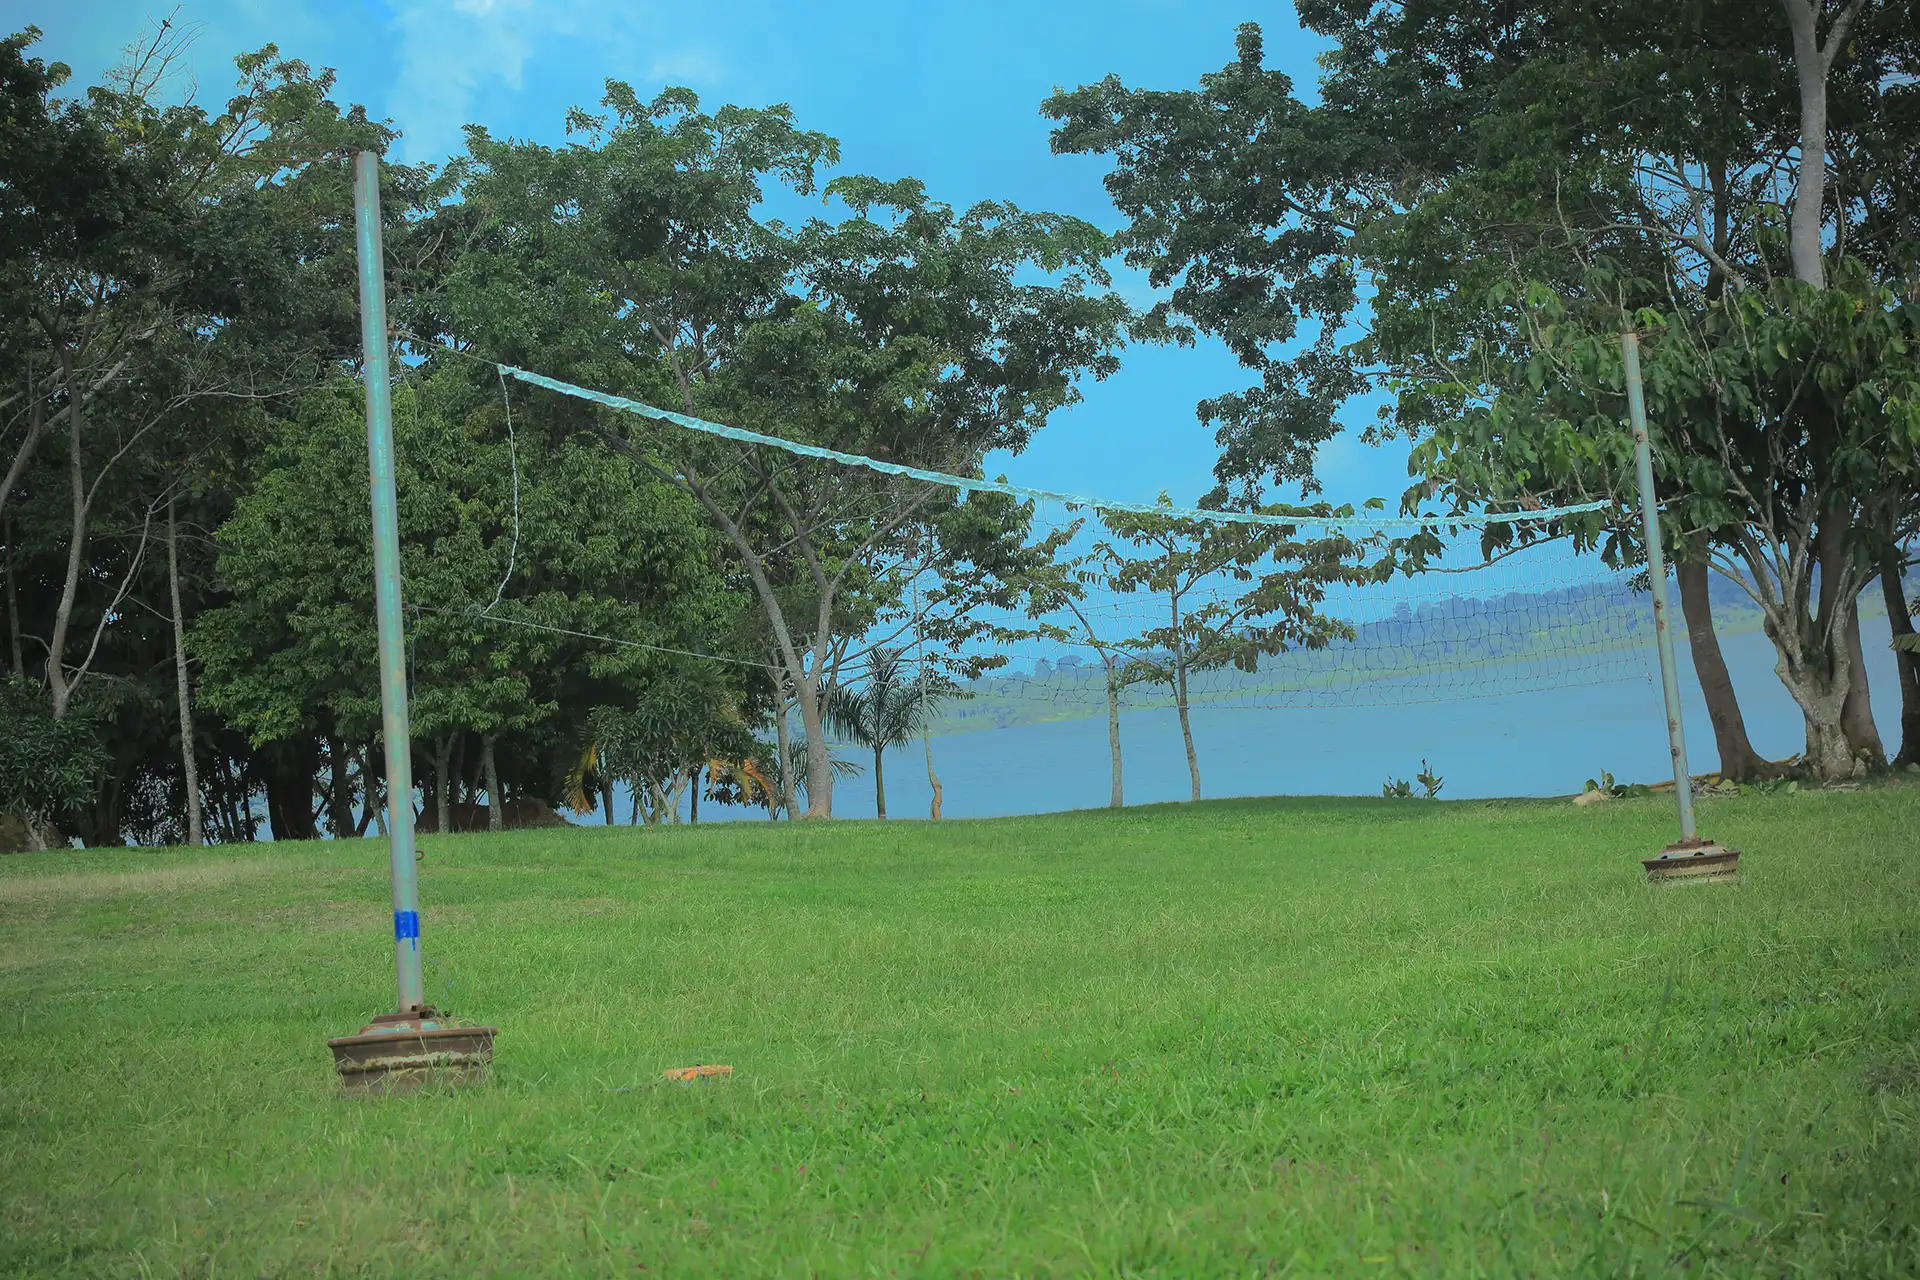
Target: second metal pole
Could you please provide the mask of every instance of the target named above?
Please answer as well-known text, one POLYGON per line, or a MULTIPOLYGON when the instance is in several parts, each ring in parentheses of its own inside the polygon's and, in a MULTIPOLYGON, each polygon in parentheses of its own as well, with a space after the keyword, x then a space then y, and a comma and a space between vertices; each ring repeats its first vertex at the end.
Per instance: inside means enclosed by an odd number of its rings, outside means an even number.
POLYGON ((355 156, 355 206, 371 490, 376 612, 386 778, 388 826, 399 1012, 405 1013, 425 1006, 421 953, 406 675, 387 320, 384 291, 384 266, 379 197, 379 156, 365 150, 355 156))
POLYGON ((1670 611, 1644 399, 1637 334, 1630 331, 1622 335, 1625 373, 1648 565, 1652 589, 1656 636, 1682 844, 1697 839, 1672 637, 1670 611))

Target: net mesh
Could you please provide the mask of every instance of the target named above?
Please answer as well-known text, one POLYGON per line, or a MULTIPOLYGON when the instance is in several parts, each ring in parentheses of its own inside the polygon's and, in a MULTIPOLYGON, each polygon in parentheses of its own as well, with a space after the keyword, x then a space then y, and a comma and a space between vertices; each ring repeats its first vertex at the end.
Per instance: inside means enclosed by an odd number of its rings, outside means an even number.
POLYGON ((1611 503, 1469 517, 1298 509, 1226 513, 1089 498, 861 455, 695 418, 504 365, 502 376, 601 406, 610 439, 665 476, 744 493, 737 516, 721 501, 709 510, 725 523, 765 517, 778 495, 786 510, 748 539, 771 571, 780 561, 804 587, 803 544, 858 563, 856 578, 870 608, 824 647, 830 682, 859 683, 861 657, 892 648, 921 682, 939 683, 932 733, 954 733, 1108 714, 1110 691, 1122 711, 1175 706, 1181 695, 1194 708, 1269 710, 1442 702, 1628 681, 1651 683, 1652 610, 1631 576, 1549 539, 1488 564, 1481 561, 1479 529, 1492 522, 1546 526, 1611 503), (955 544, 987 527, 1024 548, 1014 571, 952 554, 955 544), (1374 571, 1404 538, 1423 529, 1438 532, 1442 550, 1418 573, 1374 571), (1154 561, 1187 567, 1155 578, 1154 561), (1247 602, 1265 585, 1267 607, 1247 602))
MULTIPOLYGON (((1489 565, 1330 588, 1318 610, 1346 629, 1319 648, 1291 647, 1258 656, 1251 671, 1229 664, 1187 672, 1187 702, 1196 707, 1257 710, 1401 705, 1464 700, 1621 682, 1650 683, 1651 612, 1645 595, 1635 591, 1631 576, 1541 546, 1489 565)), ((1096 643, 1073 612, 1057 609, 1039 619, 1054 634, 998 646, 1005 665, 959 683, 964 696, 943 705, 935 732, 959 732, 1107 713, 1111 657, 1122 711, 1175 706, 1174 689, 1126 671, 1145 649, 1134 638, 1167 618, 1166 602, 1142 592, 1079 603, 1096 643)), ((1232 598, 1236 583, 1202 584, 1190 603, 1200 607, 1232 598)), ((1473 550, 1461 546, 1451 558, 1470 559, 1473 550)))

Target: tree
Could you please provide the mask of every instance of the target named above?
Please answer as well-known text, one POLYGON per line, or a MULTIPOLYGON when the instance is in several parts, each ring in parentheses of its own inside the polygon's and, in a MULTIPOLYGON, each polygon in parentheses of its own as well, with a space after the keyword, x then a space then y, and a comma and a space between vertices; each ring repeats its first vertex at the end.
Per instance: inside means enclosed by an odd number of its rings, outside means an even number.
MULTIPOLYGON (((825 188, 852 216, 793 228, 757 216, 765 180, 810 195, 839 151, 831 138, 797 130, 787 109, 702 111, 692 93, 673 88, 647 104, 620 83, 609 83, 604 117, 577 111, 570 122, 585 140, 561 151, 499 142, 471 130, 466 206, 457 217, 482 222, 474 271, 457 306, 466 333, 507 359, 524 349, 564 376, 805 444, 972 476, 991 449, 1018 450, 1054 409, 1074 401, 1077 378, 1111 371, 1126 305, 1103 287, 1105 238, 1088 223, 987 202, 961 213, 930 199, 918 182, 842 177, 825 188), (570 309, 565 323, 543 328, 547 298, 570 309)), ((852 469, 831 472, 775 449, 750 449, 634 418, 587 417, 612 447, 691 496, 726 540, 767 618, 773 655, 810 745, 809 814, 831 814, 831 784, 821 699, 849 645, 889 602, 886 584, 905 585, 900 563, 922 554, 918 533, 961 504, 954 493, 852 469)))
MULTIPOLYGON (((1065 612, 1075 620, 1073 629, 1043 626, 1039 633, 1048 637, 1083 643, 1094 649, 1102 665, 1107 710, 1110 775, 1110 808, 1124 808, 1123 764, 1120 725, 1120 701, 1127 685, 1143 678, 1146 668, 1134 662, 1135 655, 1096 625, 1087 607, 1089 593, 1105 584, 1102 566, 1111 567, 1109 555, 1098 548, 1081 555, 1048 559, 1047 570, 1029 597, 1029 611, 1037 617, 1065 612)), ((1086 523, 1078 519, 1062 531, 1061 546, 1077 540, 1086 523)))
MULTIPOLYGON (((1867 330, 1882 325, 1879 289, 1899 276, 1912 245, 1915 29, 1893 5, 1850 4, 1826 14, 1806 0, 1784 0, 1761 21, 1752 5, 1556 0, 1450 10, 1343 0, 1300 0, 1301 20, 1332 42, 1314 106, 1297 99, 1286 77, 1262 69, 1258 28, 1242 27, 1237 60, 1189 94, 1146 94, 1109 81, 1050 99, 1057 150, 1113 153, 1109 190, 1131 221, 1119 242, 1171 292, 1161 319, 1221 334, 1263 378, 1261 387, 1202 407, 1221 424, 1220 495, 1249 502, 1267 482, 1311 482, 1312 453, 1354 393, 1379 387, 1394 397, 1368 438, 1419 441, 1407 508, 1443 492, 1461 509, 1511 509, 1594 496, 1629 497, 1616 366, 1534 358, 1579 335, 1601 341, 1656 309, 1670 332, 1743 344, 1762 327, 1795 331, 1794 361, 1750 369, 1702 421, 1657 415, 1661 494, 1688 504, 1689 518, 1662 526, 1679 563, 1704 553, 1774 599, 1796 598, 1775 567, 1826 561, 1804 622, 1779 614, 1770 626, 1785 679, 1809 716, 1809 766, 1820 775, 1852 771, 1856 750, 1871 751, 1852 611, 1860 565, 1912 501, 1902 440, 1873 449, 1889 415, 1832 416, 1851 391, 1900 385, 1899 360, 1871 368, 1850 356, 1845 305, 1867 330), (1789 282, 1819 293, 1848 258, 1862 269, 1825 322, 1789 282), (1577 375, 1612 379, 1568 391, 1596 410, 1580 417, 1526 408, 1577 375), (1790 392, 1815 370, 1857 381, 1794 400, 1790 392), (1726 457, 1760 463, 1743 498, 1727 480, 1726 457), (1342 348, 1335 337, 1359 316, 1362 280, 1369 290, 1363 340, 1342 348), (1827 710, 1826 683, 1846 683, 1854 716, 1827 710), (1303 320, 1319 325, 1306 349, 1283 348, 1303 320), (1738 398, 1751 392, 1784 417, 1759 418, 1738 398), (1781 517, 1809 502, 1812 519, 1781 517), (1774 439, 1794 443, 1769 463, 1774 439)), ((1639 553, 1631 520, 1591 519, 1546 530, 1629 559, 1639 553)), ((1727 377, 1730 362, 1704 352, 1694 380, 1727 377)), ((1731 684, 1706 692, 1730 705, 1731 684)))
POLYGON ((0 347, 6 354, 3 399, 19 416, 6 426, 7 474, 0 486, 14 591, 13 632, 25 651, 15 668, 41 689, 55 718, 85 710, 109 749, 92 801, 71 811, 72 828, 88 843, 177 838, 192 832, 202 763, 223 838, 251 835, 242 809, 265 764, 219 723, 158 732, 192 697, 168 618, 184 621, 213 591, 199 537, 245 479, 246 435, 268 419, 257 410, 277 396, 297 395, 336 335, 353 331, 352 306, 315 306, 330 275, 352 284, 336 270, 351 234, 340 230, 344 175, 324 157, 352 145, 383 145, 391 133, 331 101, 331 78, 267 49, 238 58, 239 89, 218 112, 171 100, 186 33, 164 22, 137 41, 127 61, 82 95, 63 96, 67 69, 26 57, 37 31, 0 41, 0 91, 8 99, 0 166, 0 347), (179 532, 159 555, 170 510, 179 532))
POLYGON ((874 646, 866 654, 864 681, 858 688, 843 683, 830 686, 825 695, 825 718, 830 729, 873 752, 877 818, 887 818, 883 761, 884 751, 909 744, 914 737, 927 732, 930 707, 949 692, 929 682, 923 669, 917 676, 909 670, 904 649, 874 646))
MULTIPOLYGON (((676 647, 715 602, 705 538, 683 499, 592 446, 569 441, 527 405, 514 414, 518 440, 541 464, 520 470, 516 507, 513 458, 498 390, 474 381, 466 365, 452 365, 417 376, 394 395, 404 593, 408 608, 413 728, 430 768, 422 771, 441 831, 447 829, 460 775, 454 759, 472 736, 492 811, 509 783, 488 760, 504 737, 529 749, 518 780, 545 794, 563 777, 574 730, 545 732, 565 704, 583 723, 591 706, 631 702, 651 661, 649 647, 676 647)), ((343 379, 312 395, 283 433, 258 481, 220 532, 220 571, 235 600, 202 616, 189 641, 204 663, 204 699, 262 744, 330 735, 370 744, 378 727, 365 443, 359 387, 343 379)))
POLYGON ((1914 562, 1907 560, 1903 547, 1893 546, 1883 553, 1880 574, 1891 630, 1901 696, 1901 744, 1894 761, 1899 767, 1920 764, 1920 640, 1916 634, 1903 583, 1903 574, 1914 562))
MULTIPOLYGON (((1260 658, 1296 646, 1315 649, 1352 634, 1348 626, 1319 612, 1330 584, 1369 581, 1372 572, 1356 563, 1363 547, 1343 534, 1299 541, 1296 526, 1254 524, 1188 517, 1106 512, 1102 517, 1118 543, 1150 552, 1137 557, 1111 541, 1096 548, 1106 567, 1106 586, 1120 593, 1147 591, 1165 601, 1166 621, 1125 641, 1129 676, 1168 686, 1174 698, 1195 802, 1201 798, 1201 777, 1190 725, 1190 678, 1193 673, 1232 665, 1253 672, 1260 658), (1222 595, 1221 584, 1243 584, 1238 594, 1222 595)), ((1324 507, 1315 512, 1271 504, 1259 513, 1274 516, 1333 514, 1324 507)))
POLYGON ((38 689, 15 675, 0 676, 0 814, 17 816, 22 824, 27 848, 37 850, 49 847, 50 839, 65 843, 57 834, 57 821, 89 799, 108 763, 96 727, 83 716, 54 717, 50 714, 38 689))

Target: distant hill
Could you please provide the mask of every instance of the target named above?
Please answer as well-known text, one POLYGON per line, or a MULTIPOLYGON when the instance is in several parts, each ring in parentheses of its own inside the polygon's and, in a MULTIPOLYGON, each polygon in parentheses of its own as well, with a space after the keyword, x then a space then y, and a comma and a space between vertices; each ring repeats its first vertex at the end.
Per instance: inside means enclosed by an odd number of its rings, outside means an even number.
MULTIPOLYGON (((1195 673, 1189 687, 1195 705, 1291 706, 1388 705, 1459 699, 1573 685, 1651 679, 1654 669, 1651 599, 1624 574, 1609 581, 1488 597, 1459 596, 1399 605, 1392 616, 1356 626, 1354 637, 1317 650, 1294 650, 1264 658, 1253 673, 1230 669, 1195 673)), ((963 684, 963 697, 948 701, 935 716, 935 733, 957 733, 1106 714, 1104 675, 1093 649, 1064 647, 1024 670, 1004 670, 963 684)), ((1761 613, 1739 586, 1716 572, 1709 579, 1717 633, 1731 635, 1760 630, 1761 613)), ((1171 692, 1162 686, 1137 684, 1122 692, 1126 709, 1172 706, 1171 692)), ((1860 598, 1863 616, 1885 614, 1877 585, 1860 598)))

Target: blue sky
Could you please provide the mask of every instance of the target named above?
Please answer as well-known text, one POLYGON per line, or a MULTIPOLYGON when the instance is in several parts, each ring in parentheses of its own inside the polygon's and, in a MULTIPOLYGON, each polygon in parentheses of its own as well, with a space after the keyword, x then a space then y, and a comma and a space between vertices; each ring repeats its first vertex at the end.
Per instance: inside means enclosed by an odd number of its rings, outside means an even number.
MULTIPOLYGON (((773 3, 768 0, 716 0, 692 5, 633 0, 187 0, 176 19, 199 27, 188 70, 203 102, 218 103, 230 88, 232 56, 274 41, 286 55, 339 70, 338 94, 404 130, 401 159, 438 160, 460 146, 460 125, 477 121, 498 134, 559 142, 568 106, 597 104, 605 78, 624 78, 644 93, 670 83, 693 87, 709 105, 791 103, 802 126, 827 131, 842 142, 842 171, 922 178, 935 197, 960 206, 988 197, 1080 216, 1113 230, 1119 221, 1101 186, 1101 161, 1051 155, 1039 103, 1055 86, 1073 87, 1115 72, 1131 85, 1184 88, 1231 59, 1235 25, 1251 18, 1266 28, 1268 62, 1310 87, 1318 41, 1297 28, 1290 3, 1226 4, 1210 0, 1105 0, 1101 3, 773 3)), ((1131 348, 1121 374, 1087 389, 1086 402, 1056 416, 1023 456, 995 463, 1023 484, 1148 501, 1164 488, 1185 503, 1209 488, 1216 445, 1192 412, 1195 401, 1249 381, 1222 347, 1209 343, 1193 349, 1131 348)), ((45 4, 0 0, 7 30, 33 23, 45 32, 39 55, 68 62, 82 84, 94 81, 147 24, 174 10, 151 0, 79 0, 57 13, 45 4)), ((1348 437, 1323 450, 1321 470, 1328 498, 1357 503, 1377 495, 1394 504, 1405 485, 1405 450, 1369 448, 1348 437)), ((1144 283, 1123 281, 1136 301, 1145 300, 1144 283)), ((1371 410, 1355 406, 1350 421, 1361 423, 1371 410)))

